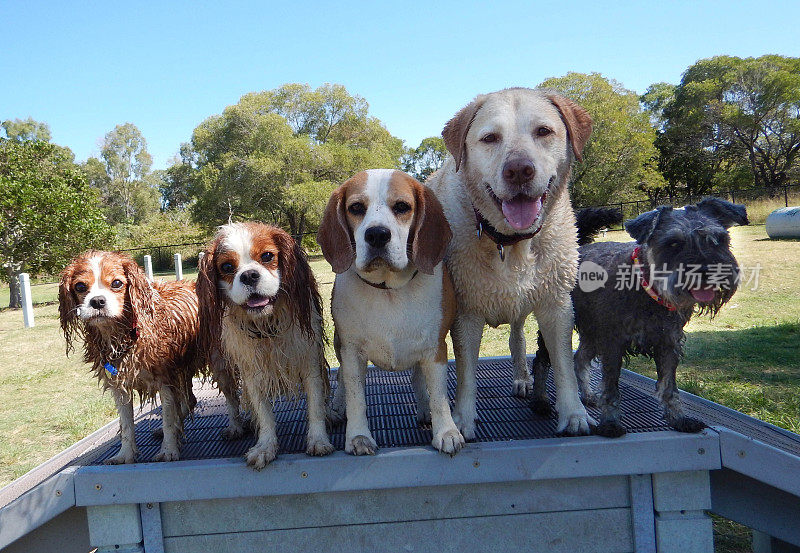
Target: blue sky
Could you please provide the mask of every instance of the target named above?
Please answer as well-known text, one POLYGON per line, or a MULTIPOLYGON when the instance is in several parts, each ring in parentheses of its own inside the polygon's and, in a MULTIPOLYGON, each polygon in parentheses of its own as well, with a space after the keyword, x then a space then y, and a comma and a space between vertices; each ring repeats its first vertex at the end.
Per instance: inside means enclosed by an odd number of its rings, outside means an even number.
POLYGON ((303 82, 315 87, 326 82, 340 83, 369 102, 371 114, 381 119, 390 132, 415 147, 423 137, 439 134, 445 121, 477 94, 511 86, 534 86, 549 77, 576 72, 599 72, 640 93, 656 81, 678 82, 683 71, 698 59, 723 54, 747 57, 768 53, 800 56, 800 2, 646 2, 379 2, 49 2, 0 0, 0 119, 32 117, 50 124, 54 142, 71 147, 79 160, 98 154, 101 138, 118 123, 133 122, 144 132, 156 168, 164 168, 198 123, 234 103, 246 92, 275 88, 287 82, 303 82))

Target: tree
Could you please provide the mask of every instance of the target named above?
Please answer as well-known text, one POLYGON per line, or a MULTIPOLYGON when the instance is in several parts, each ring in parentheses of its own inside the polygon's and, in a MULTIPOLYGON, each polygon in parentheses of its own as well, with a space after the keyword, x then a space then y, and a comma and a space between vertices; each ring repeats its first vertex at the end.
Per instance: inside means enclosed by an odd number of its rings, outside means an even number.
POLYGON ((663 109, 664 127, 657 140, 663 172, 674 188, 680 187, 691 193, 704 194, 716 190, 750 184, 776 190, 786 184, 790 175, 798 170, 800 159, 800 58, 767 55, 756 58, 722 56, 701 60, 688 68, 675 90, 674 97, 663 109))
POLYGON ((410 148, 401 160, 402 167, 404 171, 415 177, 418 181, 423 182, 433 173, 441 167, 447 155, 447 150, 441 137, 435 136, 423 139, 418 147, 414 149, 410 148))
POLYGON ((654 146, 655 132, 650 123, 649 115, 641 109, 638 96, 615 81, 607 79, 599 74, 568 73, 565 77, 547 79, 539 86, 552 89, 582 105, 590 114, 594 121, 593 133, 583 152, 583 161, 574 165, 572 183, 573 199, 579 205, 593 205, 614 203, 632 199, 642 191, 662 186, 663 180, 656 167, 657 151, 654 146))
POLYGON ((153 160, 148 152, 146 141, 137 127, 129 122, 118 126, 105 135, 101 151, 101 155, 108 177, 107 181, 101 182, 106 186, 100 189, 105 204, 108 218, 112 223, 128 223, 139 224, 159 208, 157 186, 153 187, 153 181, 147 179, 153 160))
POLYGON ((73 164, 70 156, 64 155, 64 148, 41 141, 15 141, 0 138, 0 264, 4 269, 1 278, 9 283, 11 291, 10 307, 20 307, 19 273, 26 271, 36 273, 58 271, 73 257, 87 248, 107 246, 111 238, 111 232, 102 215, 97 194, 87 183, 80 169, 73 164))
POLYGON ((47 142, 51 141, 51 134, 48 123, 38 122, 30 117, 24 120, 18 119, 3 121, 1 125, 5 131, 8 139, 18 142, 33 140, 39 140, 47 142))
POLYGON ((368 115, 368 105, 363 98, 350 95, 343 86, 327 84, 313 90, 307 85, 289 84, 278 89, 244 95, 239 102, 200 124, 192 135, 191 147, 182 147, 181 166, 174 170, 176 192, 189 180, 189 195, 194 200, 190 208, 196 222, 213 227, 229 220, 244 218, 261 219, 286 226, 293 235, 315 230, 326 201, 334 187, 357 171, 369 167, 397 167, 403 151, 402 141, 390 135, 378 120, 368 115))

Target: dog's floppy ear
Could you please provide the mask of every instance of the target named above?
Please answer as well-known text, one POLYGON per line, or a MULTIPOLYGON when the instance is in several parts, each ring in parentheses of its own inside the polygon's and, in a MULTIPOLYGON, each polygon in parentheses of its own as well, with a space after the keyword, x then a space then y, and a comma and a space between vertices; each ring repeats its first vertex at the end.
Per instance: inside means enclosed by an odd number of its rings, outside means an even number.
POLYGON ((673 210, 670 206, 661 206, 653 210, 642 214, 635 218, 624 223, 624 228, 638 243, 643 244, 648 241, 658 224, 663 213, 673 210))
POLYGON ((214 258, 216 250, 222 238, 218 238, 208 246, 198 264, 198 275, 195 288, 198 297, 200 326, 199 339, 201 347, 205 355, 210 359, 213 354, 220 352, 221 328, 224 304, 218 284, 218 276, 214 258))
POLYGON ((151 331, 154 327, 155 319, 155 313, 152 287, 144 272, 133 259, 127 256, 122 256, 122 262, 123 272, 128 282, 127 287, 127 294, 131 310, 132 326, 139 333, 151 331))
POLYGON ((579 162, 582 161, 582 153, 585 146, 588 141, 592 131, 593 122, 591 117, 585 109, 573 101, 559 95, 553 94, 549 94, 547 97, 560 113, 568 132, 568 137, 575 157, 579 162))
POLYGON ((59 296, 59 307, 60 325, 66 341, 66 353, 69 354, 74 348, 73 343, 76 334, 80 334, 81 330, 78 315, 78 305, 72 292, 71 287, 72 278, 79 258, 75 258, 62 272, 59 287, 58 298, 59 296))
POLYGON ((344 192, 347 182, 332 193, 324 213, 317 235, 317 240, 325 258, 331 265, 334 272, 338 274, 347 271, 352 264, 355 256, 350 230, 346 218, 344 200, 344 192))
POLYGON ((456 115, 447 122, 442 132, 442 136, 446 147, 453 157, 456 164, 456 171, 458 171, 461 164, 465 162, 466 150, 466 137, 472 123, 478 111, 482 106, 485 101, 486 96, 479 96, 465 107, 460 110, 456 115))
POLYGON ((426 274, 432 274, 435 267, 442 261, 447 247, 452 237, 451 229, 440 203, 430 188, 415 181, 416 211, 415 229, 413 234, 412 253, 412 261, 418 270, 426 274))
POLYGON ((735 224, 740 225, 748 225, 749 223, 745 206, 740 204, 736 204, 717 198, 706 198, 696 204, 698 209, 703 212, 716 219, 725 229, 729 228, 735 224))
POLYGON ((306 336, 311 338, 315 336, 313 321, 316 313, 321 314, 321 302, 316 280, 310 266, 306 255, 299 242, 283 230, 275 227, 273 231, 272 239, 279 249, 278 264, 280 275, 280 288, 288 296, 286 304, 289 312, 306 336))

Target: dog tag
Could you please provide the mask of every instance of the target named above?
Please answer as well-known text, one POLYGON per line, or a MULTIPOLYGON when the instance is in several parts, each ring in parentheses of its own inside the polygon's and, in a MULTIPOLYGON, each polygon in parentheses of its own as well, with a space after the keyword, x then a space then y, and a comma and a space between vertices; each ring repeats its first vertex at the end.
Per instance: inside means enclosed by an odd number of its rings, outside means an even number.
POLYGON ((504 248, 502 244, 498 244, 497 247, 500 259, 500 260, 504 262, 505 259, 504 248))

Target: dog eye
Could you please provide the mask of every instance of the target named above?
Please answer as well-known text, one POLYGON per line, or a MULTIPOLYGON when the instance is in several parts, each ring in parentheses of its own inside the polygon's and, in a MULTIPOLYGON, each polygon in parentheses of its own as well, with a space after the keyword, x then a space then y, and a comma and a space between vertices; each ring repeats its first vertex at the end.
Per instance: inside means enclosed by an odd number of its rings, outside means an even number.
POLYGON ((537 136, 541 137, 546 136, 552 133, 554 131, 546 126, 542 126, 537 128, 536 132, 537 136))
POLYGON ((481 142, 488 143, 493 143, 498 141, 499 140, 499 136, 497 134, 493 133, 488 133, 480 139, 481 142))
POLYGON ((411 206, 407 203, 403 201, 397 201, 392 208, 393 212, 398 215, 405 213, 411 210, 411 206))
POLYGON ((87 291, 88 287, 85 283, 81 282, 77 282, 74 286, 75 291, 79 293, 83 293, 87 291))
POLYGON ((225 262, 220 265, 220 270, 224 273, 229 274, 233 273, 235 269, 234 268, 233 264, 229 262, 225 262))
POLYGON ((118 279, 114 279, 111 284, 111 288, 114 289, 118 289, 122 287, 123 286, 123 282, 122 281, 118 279))
POLYGON ((681 246, 682 245, 680 241, 673 241, 669 243, 669 247, 672 248, 677 248, 681 246))
POLYGON ((363 203, 355 202, 348 207, 348 211, 355 216, 363 216, 366 212, 366 208, 363 203))
POLYGON ((261 256, 261 261, 265 263, 269 263, 274 258, 274 254, 271 252, 264 252, 261 256))

